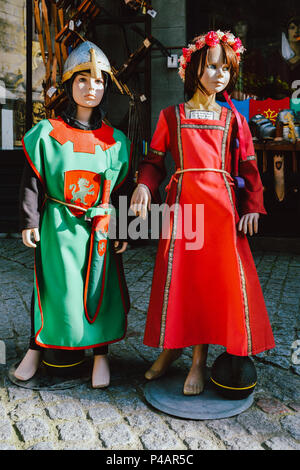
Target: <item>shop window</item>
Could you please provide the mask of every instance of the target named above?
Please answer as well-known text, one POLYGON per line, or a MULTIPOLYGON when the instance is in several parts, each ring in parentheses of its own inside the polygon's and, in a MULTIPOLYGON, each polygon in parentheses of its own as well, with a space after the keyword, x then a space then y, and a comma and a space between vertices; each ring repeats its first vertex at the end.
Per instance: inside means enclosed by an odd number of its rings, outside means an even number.
POLYGON ((0 2, 0 29, 1 45, 0 68, 0 118, 1 122, 0 131, 0 149, 5 150, 12 150, 21 146, 21 139, 25 132, 25 108, 26 86, 26 4, 25 0, 16 1, 10 0, 0 2))

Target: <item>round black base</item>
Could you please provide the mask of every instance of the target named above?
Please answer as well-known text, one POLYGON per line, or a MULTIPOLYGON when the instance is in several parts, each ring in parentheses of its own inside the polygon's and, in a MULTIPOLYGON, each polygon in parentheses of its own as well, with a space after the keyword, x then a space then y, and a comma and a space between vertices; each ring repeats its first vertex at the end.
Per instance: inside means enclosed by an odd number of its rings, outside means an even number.
POLYGON ((147 401, 155 408, 167 414, 182 418, 197 420, 209 420, 225 418, 237 415, 249 408, 252 404, 254 398, 253 393, 246 398, 241 400, 231 400, 221 397, 215 390, 213 385, 209 379, 206 382, 204 391, 200 395, 192 396, 187 396, 183 394, 183 387, 186 376, 176 371, 170 371, 166 376, 150 382, 144 387, 144 394, 147 401))
POLYGON ((60 390, 72 388, 86 382, 91 379, 92 363, 91 358, 86 358, 81 368, 77 368, 76 372, 62 375, 60 370, 60 375, 56 375, 54 370, 49 372, 48 368, 42 363, 34 376, 30 379, 26 381, 21 381, 14 376, 14 373, 19 364, 19 361, 11 366, 8 371, 8 377, 11 382, 20 387, 35 390, 60 390))

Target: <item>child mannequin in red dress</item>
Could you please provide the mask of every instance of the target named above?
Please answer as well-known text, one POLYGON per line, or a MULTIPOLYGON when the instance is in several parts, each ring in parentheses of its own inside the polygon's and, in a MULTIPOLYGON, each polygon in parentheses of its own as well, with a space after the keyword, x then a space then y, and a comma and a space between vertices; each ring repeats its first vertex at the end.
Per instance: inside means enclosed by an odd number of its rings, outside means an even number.
POLYGON ((216 103, 216 94, 225 91, 232 92, 238 73, 238 65, 243 48, 240 40, 229 33, 211 31, 205 35, 197 37, 189 47, 183 50, 179 73, 185 84, 186 103, 172 106, 162 111, 151 143, 149 155, 140 163, 138 185, 132 197, 131 207, 135 214, 145 218, 152 201, 159 202, 158 188, 165 177, 164 157, 167 151, 171 151, 177 170, 170 181, 166 203, 170 206, 176 202, 183 209, 185 204, 204 204, 204 244, 200 250, 187 250, 184 238, 179 240, 176 208, 170 223, 170 238, 160 239, 154 272, 144 340, 145 345, 164 349, 145 375, 148 380, 158 378, 166 372, 171 363, 179 357, 184 347, 193 346, 193 358, 191 367, 184 384, 183 393, 187 395, 195 395, 203 392, 208 344, 219 344, 225 346, 228 353, 243 356, 254 354, 274 347, 274 341, 258 278, 246 235, 257 233, 259 216, 266 213, 263 204, 263 190, 258 170, 251 136, 246 120, 239 115, 239 124, 234 113, 216 103), (234 169, 234 143, 237 136, 244 145, 244 155, 239 162, 239 174, 246 182, 239 201, 241 218, 239 219, 233 181, 231 175, 234 169))

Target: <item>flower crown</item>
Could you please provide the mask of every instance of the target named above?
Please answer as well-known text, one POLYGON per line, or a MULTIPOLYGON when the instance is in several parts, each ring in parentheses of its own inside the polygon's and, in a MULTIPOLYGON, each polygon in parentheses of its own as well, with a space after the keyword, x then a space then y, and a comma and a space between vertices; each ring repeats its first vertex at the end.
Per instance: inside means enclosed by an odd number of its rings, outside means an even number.
POLYGON ((202 49, 206 44, 210 47, 214 47, 221 42, 226 43, 232 47, 237 56, 238 62, 240 61, 240 56, 245 50, 239 37, 235 37, 230 31, 225 32, 219 31, 210 31, 205 35, 199 36, 194 44, 189 44, 187 48, 183 48, 183 53, 179 60, 179 75, 184 82, 185 78, 185 70, 187 66, 191 59, 191 55, 196 51, 202 49))

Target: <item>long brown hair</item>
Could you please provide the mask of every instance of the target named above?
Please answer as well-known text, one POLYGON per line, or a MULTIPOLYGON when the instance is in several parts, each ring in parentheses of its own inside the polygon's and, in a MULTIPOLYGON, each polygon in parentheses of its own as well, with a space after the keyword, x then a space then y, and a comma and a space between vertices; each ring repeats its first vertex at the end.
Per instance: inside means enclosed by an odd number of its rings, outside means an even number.
MULTIPOLYGON (((209 49, 209 45, 205 45, 204 47, 196 51, 191 55, 191 59, 187 66, 185 71, 184 94, 187 101, 192 98, 198 88, 205 94, 209 94, 205 88, 201 83, 201 79, 207 62, 207 53, 209 49), (200 72, 198 77, 198 71, 200 65, 200 72)), ((239 62, 236 54, 230 45, 220 40, 220 46, 222 47, 224 60, 229 67, 230 75, 230 79, 228 84, 224 91, 226 90, 229 94, 233 91, 238 77, 239 69, 239 62)), ((196 43, 200 36, 195 37, 191 43, 196 43)))

